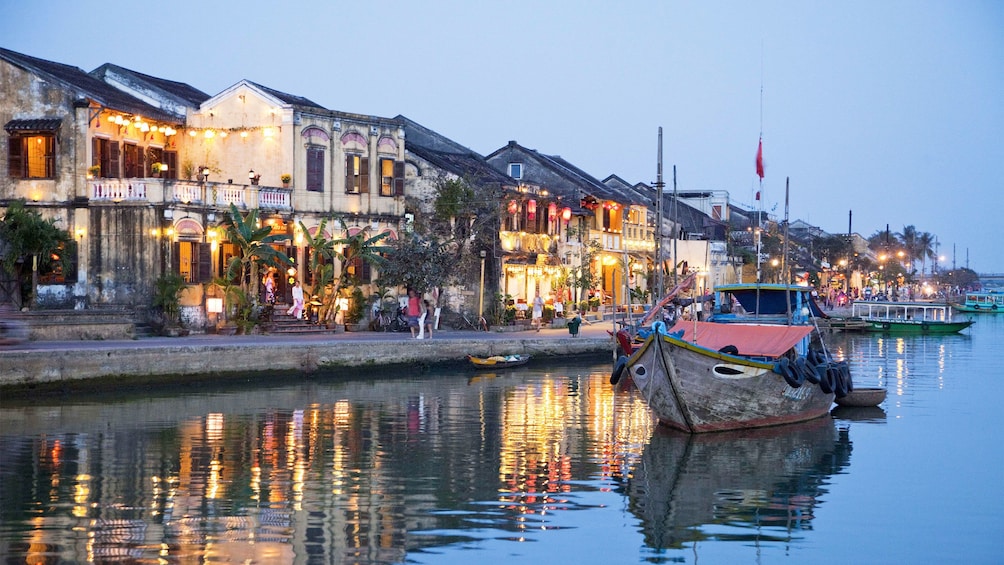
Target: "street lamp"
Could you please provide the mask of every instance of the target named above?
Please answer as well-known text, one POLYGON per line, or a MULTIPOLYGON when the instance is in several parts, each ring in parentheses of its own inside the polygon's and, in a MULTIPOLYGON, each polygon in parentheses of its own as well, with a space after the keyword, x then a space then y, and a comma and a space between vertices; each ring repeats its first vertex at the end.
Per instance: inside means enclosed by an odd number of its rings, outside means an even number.
POLYGON ((485 277, 485 267, 486 253, 485 249, 480 251, 481 265, 480 284, 479 307, 479 325, 480 323, 480 319, 483 318, 484 287, 485 277))

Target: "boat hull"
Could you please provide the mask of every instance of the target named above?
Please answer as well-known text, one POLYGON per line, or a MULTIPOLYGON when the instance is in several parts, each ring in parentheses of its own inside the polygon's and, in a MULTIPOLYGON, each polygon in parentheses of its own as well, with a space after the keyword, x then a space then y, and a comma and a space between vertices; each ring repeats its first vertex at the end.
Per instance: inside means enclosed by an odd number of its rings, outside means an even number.
POLYGON ((488 358, 481 358, 470 355, 467 356, 469 363, 473 366, 479 369, 499 369, 522 366, 530 360, 531 356, 528 354, 519 354, 515 355, 486 357, 488 358))
POLYGON ((781 374, 775 372, 773 363, 758 361, 709 349, 663 334, 653 334, 628 360, 626 368, 633 381, 663 425, 692 433, 700 433, 771 426, 811 420, 827 414, 834 400, 834 394, 823 392, 819 386, 806 383, 797 388, 789 385, 781 374))
POLYGON ((953 322, 910 320, 869 320, 865 330, 869 332, 876 332, 906 334, 945 334, 958 333, 972 325, 975 321, 969 320, 953 322))

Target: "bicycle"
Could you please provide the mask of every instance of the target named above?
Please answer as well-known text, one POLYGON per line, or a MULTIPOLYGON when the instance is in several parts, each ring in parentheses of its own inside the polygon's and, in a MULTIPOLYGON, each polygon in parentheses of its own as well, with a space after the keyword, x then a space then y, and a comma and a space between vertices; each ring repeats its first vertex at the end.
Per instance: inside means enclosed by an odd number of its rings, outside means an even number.
POLYGON ((460 313, 458 317, 453 324, 453 328, 458 330, 489 331, 489 326, 484 316, 480 316, 476 324, 464 313, 460 313))

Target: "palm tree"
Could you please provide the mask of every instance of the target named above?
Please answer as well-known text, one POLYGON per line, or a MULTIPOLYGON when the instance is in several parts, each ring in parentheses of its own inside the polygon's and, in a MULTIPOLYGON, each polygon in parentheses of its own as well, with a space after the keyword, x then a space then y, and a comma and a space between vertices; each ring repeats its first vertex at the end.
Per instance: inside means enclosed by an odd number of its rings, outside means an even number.
POLYGON ((924 232, 919 235, 917 242, 917 253, 922 261, 922 275, 926 269, 926 263, 927 259, 935 259, 934 243, 937 237, 929 232, 924 232))
POLYGON ((271 235, 271 226, 267 225, 259 227, 258 209, 253 209, 243 217, 235 205, 231 203, 229 213, 224 219, 223 224, 229 242, 235 245, 240 254, 231 258, 226 271, 227 281, 239 280, 239 286, 248 301, 257 306, 258 301, 259 267, 265 265, 280 268, 293 264, 290 258, 284 253, 273 248, 270 243, 287 240, 289 235, 283 234, 271 235))
POLYGON ((350 236, 345 220, 338 218, 339 223, 346 236, 336 239, 327 239, 324 235, 325 220, 321 223, 316 236, 311 236, 301 221, 300 227, 307 240, 308 247, 311 251, 312 293, 317 295, 322 304, 319 313, 319 321, 333 321, 337 312, 336 304, 340 290, 357 286, 359 282, 359 274, 354 268, 358 264, 382 265, 385 260, 381 253, 384 248, 378 244, 390 234, 383 232, 374 236, 369 235, 369 227, 365 227, 350 236), (341 264, 341 273, 334 277, 334 267, 330 262, 336 258, 341 264), (329 262, 324 262, 325 257, 329 262))

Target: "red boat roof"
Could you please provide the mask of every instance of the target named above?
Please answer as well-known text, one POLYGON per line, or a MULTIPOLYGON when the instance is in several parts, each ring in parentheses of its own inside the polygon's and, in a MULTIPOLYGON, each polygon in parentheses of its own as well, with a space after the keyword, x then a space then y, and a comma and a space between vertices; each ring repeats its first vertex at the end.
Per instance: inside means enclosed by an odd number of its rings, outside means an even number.
POLYGON ((679 321, 670 329, 670 333, 683 330, 683 340, 710 349, 719 350, 728 345, 735 346, 741 355, 753 356, 780 357, 811 332, 813 326, 796 326, 757 324, 724 323, 679 321), (693 336, 696 328, 696 342, 693 336))

